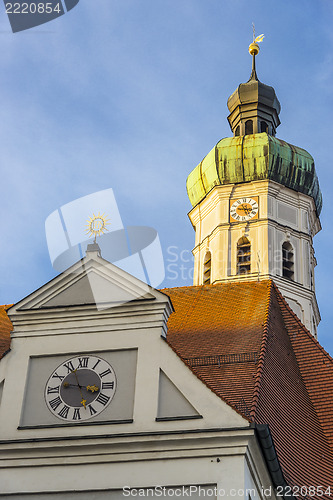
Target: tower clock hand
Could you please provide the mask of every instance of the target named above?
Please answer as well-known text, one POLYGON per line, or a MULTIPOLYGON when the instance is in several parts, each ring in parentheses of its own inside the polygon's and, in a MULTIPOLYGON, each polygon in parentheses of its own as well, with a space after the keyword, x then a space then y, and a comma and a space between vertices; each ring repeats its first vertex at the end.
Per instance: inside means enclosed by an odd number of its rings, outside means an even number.
POLYGON ((242 205, 241 204, 238 208, 238 210, 240 210, 244 211, 245 214, 248 215, 252 209, 252 208, 250 209, 249 207, 242 205))

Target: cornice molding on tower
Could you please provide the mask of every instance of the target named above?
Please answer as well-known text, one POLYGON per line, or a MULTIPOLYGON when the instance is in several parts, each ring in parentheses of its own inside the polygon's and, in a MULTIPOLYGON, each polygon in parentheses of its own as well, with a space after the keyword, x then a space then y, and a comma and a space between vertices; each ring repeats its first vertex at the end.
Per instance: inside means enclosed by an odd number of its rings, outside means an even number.
POLYGON ((289 231, 291 235, 298 239, 301 235, 301 237, 306 240, 312 245, 312 236, 309 234, 305 232, 292 227, 287 224, 288 223, 284 224, 280 222, 279 223, 276 219, 269 217, 266 219, 260 219, 262 220, 260 221, 265 220, 268 222, 268 226, 270 227, 274 227, 280 229, 284 231, 289 231))
MULTIPOLYGON (((272 227, 280 229, 283 231, 289 231, 292 236, 297 238, 302 235, 302 239, 308 241, 312 246, 312 238, 309 234, 290 227, 286 224, 283 224, 269 217, 267 218, 259 219, 255 221, 251 221, 247 223, 250 231, 259 227, 264 223, 267 223, 268 227, 272 227)), ((195 252, 203 246, 205 246, 208 239, 212 239, 215 235, 223 230, 223 228, 230 227, 230 231, 238 231, 244 227, 244 222, 236 222, 231 224, 228 222, 224 223, 221 223, 215 226, 215 227, 209 234, 205 235, 199 243, 195 245, 192 251, 195 252)))

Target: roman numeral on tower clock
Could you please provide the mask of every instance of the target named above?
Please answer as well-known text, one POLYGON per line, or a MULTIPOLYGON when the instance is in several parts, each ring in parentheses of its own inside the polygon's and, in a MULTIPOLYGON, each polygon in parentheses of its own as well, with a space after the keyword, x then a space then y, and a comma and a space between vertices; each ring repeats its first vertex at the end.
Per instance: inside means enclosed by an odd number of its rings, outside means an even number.
POLYGON ((229 211, 230 218, 230 222, 246 222, 252 220, 257 220, 259 216, 259 197, 254 196, 252 197, 244 197, 230 200, 229 211))

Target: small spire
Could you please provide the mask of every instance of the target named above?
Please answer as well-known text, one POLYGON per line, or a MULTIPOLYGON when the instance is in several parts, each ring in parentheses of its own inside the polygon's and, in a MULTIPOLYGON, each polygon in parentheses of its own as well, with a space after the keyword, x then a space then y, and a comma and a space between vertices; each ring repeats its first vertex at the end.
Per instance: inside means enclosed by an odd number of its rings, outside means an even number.
POLYGON ((100 258, 101 256, 101 250, 99 246, 95 241, 94 243, 90 244, 87 245, 86 254, 87 256, 88 254, 89 253, 96 253, 100 258))
POLYGON ((256 37, 255 34, 255 27, 254 23, 252 23, 253 31, 253 41, 249 46, 249 52, 253 59, 252 60, 252 72, 249 81, 253 80, 257 80, 258 82, 258 78, 256 72, 255 56, 259 53, 260 48, 258 44, 259 43, 263 41, 264 35, 265 34, 262 34, 256 37))
MULTIPOLYGON (((258 77, 256 73, 256 64, 255 60, 256 54, 254 53, 252 53, 252 70, 249 81, 254 80, 259 81, 258 77)), ((253 45, 255 44, 250 44, 253 45)))

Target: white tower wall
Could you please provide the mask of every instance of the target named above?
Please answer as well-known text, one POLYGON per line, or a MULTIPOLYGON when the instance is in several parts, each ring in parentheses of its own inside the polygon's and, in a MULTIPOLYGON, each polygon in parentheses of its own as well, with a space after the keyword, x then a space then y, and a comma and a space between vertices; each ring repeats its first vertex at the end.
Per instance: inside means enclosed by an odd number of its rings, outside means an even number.
POLYGON ((210 280, 211 284, 229 281, 240 281, 273 279, 291 307, 306 327, 315 335, 320 316, 314 289, 314 269, 316 262, 314 256, 313 237, 321 228, 312 197, 292 190, 273 181, 266 180, 245 183, 215 186, 202 201, 190 211, 189 216, 196 232, 194 253, 194 285, 202 285, 204 281, 204 263, 207 252, 211 252, 211 271, 210 280), (258 219, 241 222, 232 222, 230 216, 231 201, 243 197, 258 197, 258 219), (237 242, 245 236, 251 243, 250 273, 241 275, 237 274, 237 242), (294 252, 294 274, 293 279, 283 276, 282 263, 282 246, 284 242, 290 243, 294 252))

